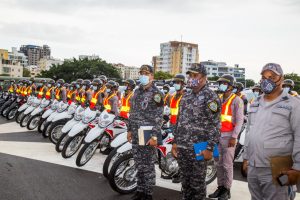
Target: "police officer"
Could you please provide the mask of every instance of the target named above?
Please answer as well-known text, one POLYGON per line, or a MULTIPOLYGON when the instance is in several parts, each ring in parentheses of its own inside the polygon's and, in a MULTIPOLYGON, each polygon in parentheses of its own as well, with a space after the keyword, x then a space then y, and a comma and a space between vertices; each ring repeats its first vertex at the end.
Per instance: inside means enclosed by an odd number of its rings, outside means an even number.
POLYGON ((154 164, 155 160, 155 150, 154 146, 158 145, 158 137, 161 137, 161 129, 163 118, 163 105, 164 105, 162 92, 157 88, 153 82, 154 78, 154 71, 152 66, 146 65, 142 65, 140 69, 140 74, 139 79, 140 85, 135 91, 131 101, 131 107, 129 115, 129 122, 128 133, 127 137, 129 142, 132 142, 134 160, 136 164, 137 170, 137 191, 132 198, 134 200, 152 200, 153 188, 155 184, 155 168, 154 164), (142 126, 153 126, 152 131, 152 136, 146 145, 139 145, 138 134, 138 129, 142 126))
POLYGON ((92 109, 96 109, 100 110, 102 108, 101 97, 101 92, 102 82, 99 78, 95 78, 92 83, 92 86, 93 94, 92 98, 90 102, 90 108, 92 109))
POLYGON ((66 102, 67 100, 67 92, 65 87, 64 86, 65 82, 64 79, 58 79, 56 82, 56 87, 55 96, 56 100, 66 102))
POLYGON ((118 106, 119 104, 119 100, 117 94, 119 84, 114 81, 108 81, 106 84, 106 91, 107 95, 103 100, 103 105, 104 107, 107 111, 112 113, 116 115, 117 117, 119 114, 118 106))
POLYGON ((271 166, 270 161, 271 157, 282 156, 291 156, 293 160, 293 165, 291 169, 281 172, 287 176, 287 185, 295 185, 299 181, 300 173, 300 112, 299 99, 283 92, 282 86, 283 82, 283 70, 279 64, 271 63, 267 63, 263 68, 261 72, 261 88, 264 94, 257 99, 250 107, 247 127, 243 167, 248 171, 247 180, 248 178, 248 186, 251 194, 252 200, 288 200, 288 187, 276 185, 272 180, 271 166))
POLYGON ((169 103, 171 98, 170 90, 170 86, 167 84, 166 83, 163 87, 163 91, 165 96, 164 97, 164 104, 166 107, 169 103))
POLYGON ((81 97, 80 101, 82 106, 85 107, 89 106, 90 102, 92 98, 93 92, 91 89, 91 81, 87 79, 82 82, 82 88, 81 86, 82 91, 81 93, 81 97))
POLYGON ((286 79, 285 81, 284 79, 283 85, 284 86, 282 86, 285 93, 288 93, 293 96, 299 97, 298 93, 295 91, 293 91, 295 85, 294 81, 290 79, 286 79))
POLYGON ((248 101, 246 95, 241 92, 244 90, 244 85, 240 82, 236 82, 235 86, 234 87, 233 93, 234 93, 242 99, 244 103, 244 114, 248 113, 247 112, 248 101))
POLYGON ((41 85, 39 87, 37 91, 38 91, 37 97, 41 99, 44 98, 48 89, 47 88, 47 81, 45 79, 41 79, 43 80, 40 80, 41 85))
POLYGON ((132 79, 128 79, 124 82, 125 84, 125 91, 121 101, 120 117, 125 118, 123 119, 128 119, 131 105, 130 102, 133 95, 133 92, 136 86, 136 84, 134 80, 132 79))
POLYGON ((172 154, 177 158, 180 169, 182 186, 182 199, 186 200, 201 199, 205 199, 206 195, 206 184, 205 182, 207 165, 207 161, 212 159, 213 151, 215 144, 218 143, 219 138, 220 118, 220 100, 215 92, 212 91, 207 84, 207 72, 204 65, 196 63, 186 72, 189 76, 188 83, 192 90, 184 94, 181 100, 179 108, 179 114, 177 118, 177 124, 174 132, 175 140, 172 149, 172 154), (208 142, 207 148, 200 153, 204 156, 204 160, 196 160, 196 155, 193 149, 195 143, 208 142))
POLYGON ((76 99, 77 91, 76 84, 78 84, 74 81, 73 80, 69 86, 69 89, 67 93, 68 104, 70 105, 72 102, 76 103, 76 99))
POLYGON ((235 82, 235 78, 230 75, 226 74, 222 76, 216 81, 219 83, 219 90, 221 93, 220 98, 222 103, 221 118, 221 130, 220 128, 221 135, 218 147, 220 156, 218 161, 217 168, 217 176, 218 188, 214 193, 209 195, 209 198, 217 198, 221 200, 226 200, 231 198, 230 189, 232 184, 233 178, 233 163, 237 139, 241 130, 244 120, 244 103, 242 99, 234 93, 232 92, 234 88, 235 82))

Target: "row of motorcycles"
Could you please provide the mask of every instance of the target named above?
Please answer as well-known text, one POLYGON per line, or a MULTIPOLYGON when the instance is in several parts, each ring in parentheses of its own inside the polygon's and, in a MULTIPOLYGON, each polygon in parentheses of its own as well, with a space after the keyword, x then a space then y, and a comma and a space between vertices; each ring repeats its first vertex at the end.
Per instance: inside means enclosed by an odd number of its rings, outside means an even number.
MULTIPOLYGON (((76 166, 81 167, 88 163, 98 149, 101 154, 107 155, 106 159, 103 165, 103 174, 108 180, 112 188, 119 193, 124 194, 133 192, 137 187, 137 181, 136 177, 137 171, 133 157, 132 148, 132 144, 127 141, 127 127, 126 120, 115 116, 115 115, 104 110, 101 112, 98 110, 94 110, 79 104, 47 99, 46 98, 40 99, 34 96, 25 97, 13 95, 4 92, 0 94, 0 109, 1 115, 9 120, 13 119, 23 127, 27 127, 28 130, 33 130, 37 128, 38 132, 45 138, 48 138, 54 145, 56 151, 64 158, 70 158, 76 154, 76 166)), ((168 119, 164 118, 164 122, 162 126, 163 145, 157 146, 157 164, 162 173, 167 177, 171 177, 178 176, 179 168, 177 161, 171 154, 172 144, 174 138, 172 130, 168 125, 168 119)), ((206 179, 206 183, 209 184, 215 180, 217 171, 215 161, 211 160, 208 164, 206 179)))

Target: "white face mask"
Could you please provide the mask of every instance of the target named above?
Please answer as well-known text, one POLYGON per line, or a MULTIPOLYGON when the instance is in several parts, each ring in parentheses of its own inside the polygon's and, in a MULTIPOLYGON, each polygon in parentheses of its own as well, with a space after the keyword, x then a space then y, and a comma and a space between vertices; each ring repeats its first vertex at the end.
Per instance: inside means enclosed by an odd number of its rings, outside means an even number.
POLYGON ((257 91, 253 93, 256 98, 259 96, 259 91, 258 93, 257 91))
POLYGON ((97 90, 97 86, 93 86, 93 90, 96 91, 97 90))
POLYGON ((51 87, 51 84, 48 84, 47 87, 51 87))
POLYGON ((149 78, 150 80, 149 76, 145 75, 140 75, 139 78, 139 80, 142 86, 143 85, 144 86, 148 84, 150 82, 149 78))
POLYGON ((287 94, 288 93, 290 92, 290 88, 288 87, 284 87, 283 90, 283 92, 287 94))
POLYGON ((165 94, 168 93, 168 90, 163 90, 165 94))
POLYGON ((107 88, 106 91, 108 93, 112 92, 111 91, 111 89, 107 88))
POLYGON ((181 89, 181 85, 179 84, 174 84, 174 87, 176 91, 179 91, 181 89))
POLYGON ((83 85, 82 88, 84 91, 86 89, 86 85, 83 85))

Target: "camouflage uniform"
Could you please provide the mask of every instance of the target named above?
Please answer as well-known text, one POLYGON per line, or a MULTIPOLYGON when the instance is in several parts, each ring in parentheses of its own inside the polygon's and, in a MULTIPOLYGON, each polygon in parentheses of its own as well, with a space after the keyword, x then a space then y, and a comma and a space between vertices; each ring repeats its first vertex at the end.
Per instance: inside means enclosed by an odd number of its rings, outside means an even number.
POLYGON ((206 185, 205 180, 206 176, 207 162, 203 160, 198 162, 195 158, 195 153, 193 149, 194 144, 208 141, 208 150, 213 150, 214 146, 218 141, 220 135, 219 131, 220 123, 220 100, 216 94, 206 84, 200 91, 200 92, 196 94, 191 91, 184 94, 179 105, 179 113, 174 133, 175 139, 175 143, 177 144, 178 158, 178 164, 179 164, 182 181, 182 199, 186 200, 197 199, 205 199, 206 195, 206 185))
POLYGON ((155 184, 155 168, 154 164, 155 160, 155 148, 150 146, 138 146, 138 130, 140 126, 154 126, 152 135, 158 138, 161 133, 161 131, 163 108, 163 95, 157 87, 152 83, 151 88, 144 89, 142 86, 135 91, 131 99, 131 107, 129 117, 129 125, 128 129, 132 134, 132 140, 134 161, 135 161, 138 172, 137 175, 137 191, 144 193, 148 195, 152 195, 153 191, 153 187, 155 184))

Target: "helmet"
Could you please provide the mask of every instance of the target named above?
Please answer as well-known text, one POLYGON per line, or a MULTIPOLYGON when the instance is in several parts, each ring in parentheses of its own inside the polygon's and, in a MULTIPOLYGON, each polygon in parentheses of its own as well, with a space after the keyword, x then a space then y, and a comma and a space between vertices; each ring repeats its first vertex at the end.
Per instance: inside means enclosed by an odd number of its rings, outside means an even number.
POLYGON ((35 80, 32 76, 32 78, 30 78, 30 80, 33 84, 35 81, 35 80))
POLYGON ((286 79, 285 81, 284 79, 283 86, 283 87, 288 86, 292 88, 293 89, 295 85, 294 81, 290 79, 286 79))
POLYGON ((232 75, 226 74, 222 75, 217 81, 218 82, 225 82, 232 86, 234 86, 236 81, 235 80, 235 79, 232 75))
POLYGON ((181 81, 181 82, 185 83, 185 76, 182 74, 176 74, 174 78, 173 77, 173 82, 177 81, 181 81))
POLYGON ((170 91, 170 86, 167 84, 166 83, 163 87, 163 89, 168 89, 166 90, 170 91))
POLYGON ((91 85, 91 81, 87 79, 83 81, 82 85, 90 86, 91 85))
POLYGON ((124 81, 124 83, 129 85, 131 88, 132 89, 134 89, 136 85, 135 81, 132 79, 128 79, 124 81))
POLYGON ((29 80, 25 79, 23 81, 24 84, 29 84, 30 83, 29 80))
POLYGON ((76 87, 76 81, 72 81, 70 85, 71 86, 76 87))
POLYGON ((81 85, 83 83, 83 79, 77 79, 76 82, 77 83, 81 85))
POLYGON ((101 82, 105 82, 106 83, 108 81, 106 76, 105 75, 101 75, 100 74, 99 79, 103 81, 101 82))
POLYGON ((254 85, 252 88, 252 91, 256 90, 260 90, 261 92, 261 88, 260 85, 256 84, 258 85, 254 85))
POLYGON ((114 81, 111 80, 107 82, 106 85, 108 87, 114 89, 118 88, 119 84, 114 81))
POLYGON ((62 86, 65 82, 64 79, 59 79, 55 82, 58 83, 60 83, 62 86))
POLYGON ((48 82, 44 79, 42 79, 41 78, 40 83, 43 83, 44 84, 48 82))
POLYGON ((69 83, 65 83, 63 86, 66 88, 70 87, 70 84, 69 83))
POLYGON ((235 87, 236 88, 241 91, 244 89, 244 85, 240 82, 236 82, 235 87))
POLYGON ((92 85, 98 86, 102 85, 103 82, 98 78, 95 78, 92 83, 92 85))
POLYGON ((15 80, 13 79, 10 80, 11 83, 15 83, 15 80))
POLYGON ((50 84, 54 85, 55 83, 56 82, 52 79, 48 81, 48 84, 50 84))

